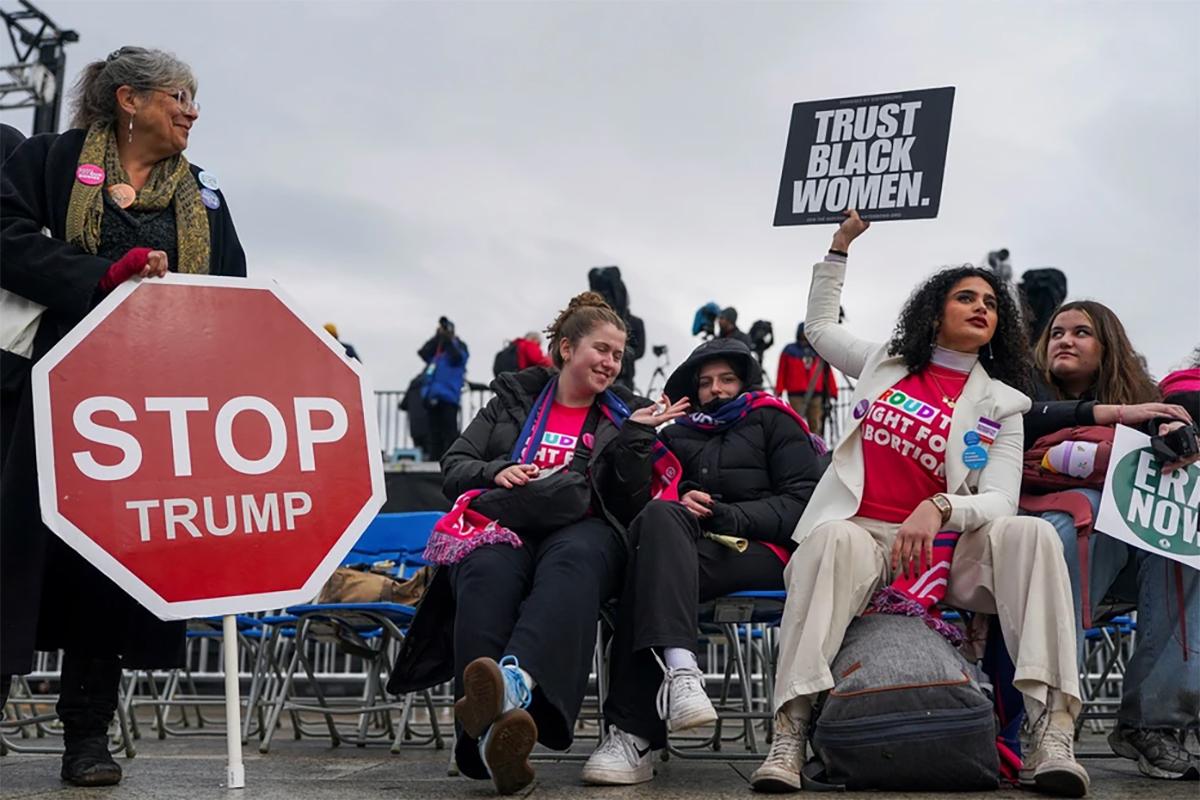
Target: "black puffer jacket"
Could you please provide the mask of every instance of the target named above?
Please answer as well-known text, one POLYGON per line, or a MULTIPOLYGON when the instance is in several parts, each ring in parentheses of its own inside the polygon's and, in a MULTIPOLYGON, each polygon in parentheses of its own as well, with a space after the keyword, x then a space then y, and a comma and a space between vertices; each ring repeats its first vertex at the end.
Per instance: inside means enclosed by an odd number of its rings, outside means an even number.
MULTIPOLYGON (((715 532, 774 543, 792 549, 791 536, 823 471, 822 464, 802 426, 788 412, 765 407, 751 411, 742 421, 719 433, 706 432, 674 423, 659 434, 682 464, 681 494, 695 488, 712 495, 717 502, 705 527, 715 532)), ((748 390, 761 390, 762 370, 744 344, 733 339, 714 339, 703 344, 677 368, 666 385, 670 398, 687 395, 698 406, 696 377, 702 364, 715 359, 729 360, 748 390)))
MULTIPOLYGON (((442 458, 443 491, 451 501, 467 490, 495 488, 495 475, 514 462, 509 457, 534 402, 553 374, 549 369, 534 367, 516 373, 502 373, 490 386, 496 395, 468 426, 442 458)), ((627 421, 618 429, 605 416, 599 417, 588 473, 592 488, 593 510, 624 534, 625 527, 650 499, 652 471, 651 451, 656 438, 651 427, 627 421)), ((453 638, 455 605, 447 569, 437 568, 399 652, 386 689, 396 694, 423 689, 453 679, 453 638)), ((631 409, 649 405, 649 401, 618 387, 612 388, 631 409)))
POLYGON ((1035 373, 1032 376, 1032 406, 1024 415, 1024 446, 1026 450, 1030 449, 1040 437, 1071 427, 1095 425, 1094 408, 1097 403, 1090 391, 1082 398, 1069 400, 1059 400, 1053 391, 1039 374, 1035 373))
MULTIPOLYGON (((501 470, 515 463, 510 456, 522 428, 538 396, 553 374, 548 368, 534 367, 516 373, 503 373, 490 384, 495 395, 442 457, 443 489, 448 499, 453 500, 469 489, 495 489, 495 477, 501 470)), ((652 463, 650 458, 654 440, 654 428, 628 421, 618 430, 605 416, 601 416, 596 431, 589 472, 596 507, 615 528, 622 529, 650 499, 652 463)), ((612 389, 632 410, 650 404, 648 400, 636 396, 618 385, 612 389)))

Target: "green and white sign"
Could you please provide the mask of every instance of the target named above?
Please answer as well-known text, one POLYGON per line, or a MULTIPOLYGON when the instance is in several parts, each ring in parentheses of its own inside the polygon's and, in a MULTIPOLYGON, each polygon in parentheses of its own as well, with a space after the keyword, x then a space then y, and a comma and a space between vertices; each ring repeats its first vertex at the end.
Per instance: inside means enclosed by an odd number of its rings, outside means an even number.
POLYGON ((1150 437, 1126 426, 1117 426, 1102 499, 1095 526, 1096 530, 1140 548, 1180 562, 1195 569, 1200 569, 1200 466, 1196 463, 1164 475, 1150 448, 1150 437))

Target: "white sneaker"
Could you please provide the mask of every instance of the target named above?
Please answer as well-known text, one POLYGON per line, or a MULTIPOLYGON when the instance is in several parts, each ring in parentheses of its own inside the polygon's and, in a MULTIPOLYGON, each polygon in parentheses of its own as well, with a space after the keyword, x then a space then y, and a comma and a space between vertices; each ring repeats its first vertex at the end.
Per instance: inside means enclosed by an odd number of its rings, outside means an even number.
POLYGON ((715 723, 718 716, 706 692, 704 675, 697 666, 667 669, 657 697, 657 705, 659 717, 667 722, 668 731, 675 732, 701 727, 715 723))
POLYGON ((649 747, 641 748, 632 735, 620 730, 615 726, 611 726, 608 735, 591 755, 585 764, 582 773, 582 778, 585 783, 596 785, 629 785, 647 782, 653 779, 654 773, 652 762, 653 750, 649 747))
POLYGON ((1068 797, 1082 797, 1088 793, 1089 778, 1084 768, 1076 761, 1073 751, 1074 725, 1063 726, 1052 724, 1050 712, 1044 712, 1036 722, 1031 725, 1027 721, 1022 733, 1023 765, 1019 773, 1020 786, 1043 793, 1068 797))
POLYGON ((775 716, 775 731, 770 751, 765 761, 751 776, 751 786, 755 792, 780 793, 797 791, 802 788, 801 775, 806 753, 807 735, 802 726, 797 725, 785 714, 778 712, 775 716))

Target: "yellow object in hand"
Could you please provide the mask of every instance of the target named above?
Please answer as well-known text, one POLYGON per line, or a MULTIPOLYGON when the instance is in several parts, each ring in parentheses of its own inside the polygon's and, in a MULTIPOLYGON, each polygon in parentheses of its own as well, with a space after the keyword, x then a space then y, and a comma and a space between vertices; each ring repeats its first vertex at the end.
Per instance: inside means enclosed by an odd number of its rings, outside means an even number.
POLYGON ((744 553, 748 548, 749 543, 747 539, 727 535, 705 532, 703 535, 707 538, 714 541, 739 553, 744 553))

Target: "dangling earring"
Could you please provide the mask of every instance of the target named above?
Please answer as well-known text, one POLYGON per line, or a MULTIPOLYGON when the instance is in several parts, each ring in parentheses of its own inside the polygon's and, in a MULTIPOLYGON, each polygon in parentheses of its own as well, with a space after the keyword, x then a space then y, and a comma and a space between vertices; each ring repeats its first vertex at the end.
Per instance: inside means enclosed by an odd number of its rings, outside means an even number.
POLYGON ((990 360, 994 360, 992 348, 990 340, 987 344, 987 358, 990 360))
POLYGON ((128 130, 128 143, 132 144, 133 138, 133 120, 134 114, 131 114, 129 121, 128 130))

